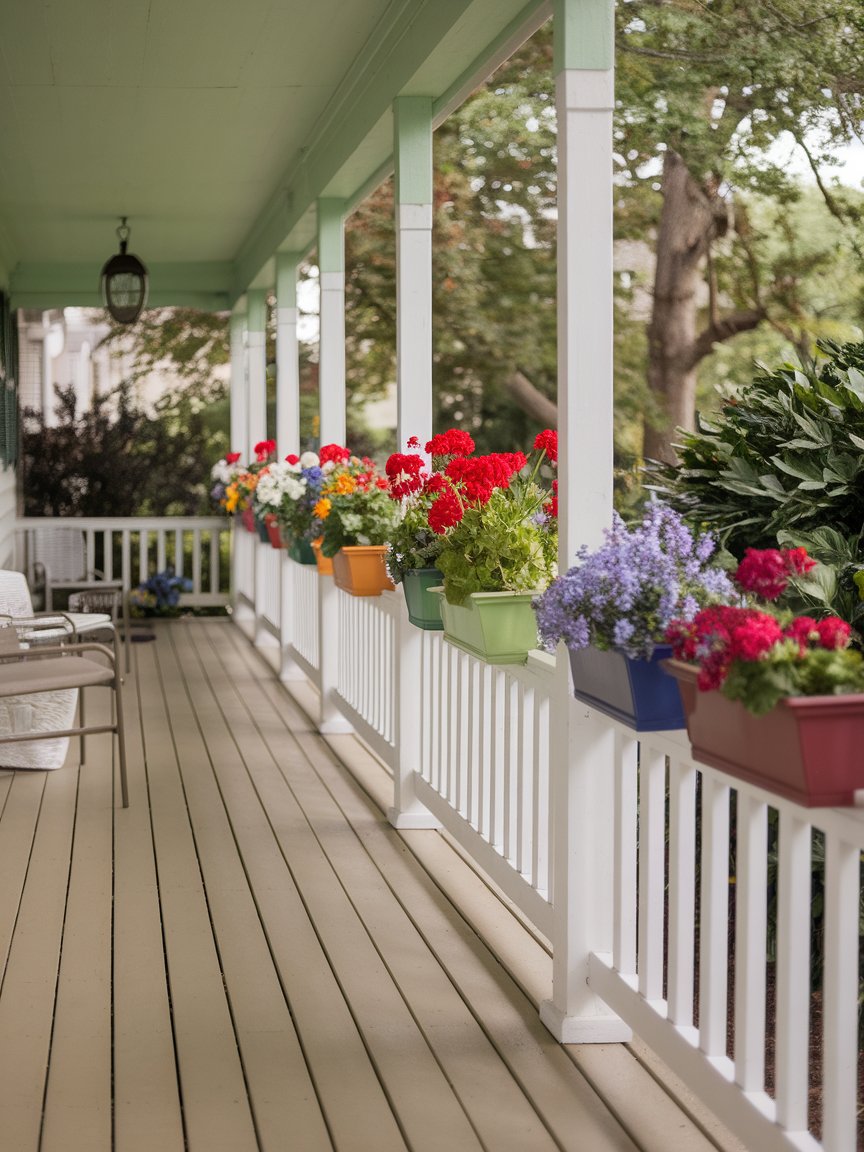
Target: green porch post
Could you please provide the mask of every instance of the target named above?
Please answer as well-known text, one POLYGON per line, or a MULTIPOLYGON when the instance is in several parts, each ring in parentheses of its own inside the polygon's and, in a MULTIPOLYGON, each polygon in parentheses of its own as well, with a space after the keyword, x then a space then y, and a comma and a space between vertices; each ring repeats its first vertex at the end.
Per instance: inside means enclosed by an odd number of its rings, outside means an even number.
POLYGON ((318 199, 318 253, 320 280, 320 345, 319 364, 320 440, 322 444, 333 442, 344 445, 346 434, 345 388, 345 289, 344 226, 345 210, 343 200, 318 199))
POLYGON ((252 289, 247 294, 247 309, 248 403, 248 459, 254 458, 254 445, 267 438, 266 369, 266 289, 252 289))
MULTIPOLYGON (((556 99, 558 114, 558 425, 561 445, 559 471, 559 567, 566 571, 580 544, 597 545, 610 521, 612 506, 613 361, 612 356, 612 143, 614 96, 614 0, 554 0, 556 99)), ((552 706, 557 710, 550 748, 550 801, 554 815, 553 872, 555 879, 553 943, 553 998, 541 1004, 541 1019, 561 1042, 626 1042, 631 1031, 593 992, 589 985, 589 954, 612 952, 614 730, 575 706, 571 693, 567 652, 559 646, 552 706)))

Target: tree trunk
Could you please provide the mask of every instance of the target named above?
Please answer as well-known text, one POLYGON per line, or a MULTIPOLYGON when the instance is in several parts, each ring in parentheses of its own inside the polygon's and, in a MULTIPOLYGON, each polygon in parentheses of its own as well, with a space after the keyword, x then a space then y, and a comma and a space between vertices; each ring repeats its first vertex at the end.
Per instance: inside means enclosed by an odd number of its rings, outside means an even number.
POLYGON ((654 411, 646 414, 644 422, 644 457, 674 462, 675 456, 672 444, 676 427, 694 427, 696 367, 694 352, 697 340, 697 291, 703 282, 702 263, 717 230, 716 202, 709 199, 694 179, 680 156, 670 149, 665 155, 662 179, 663 204, 658 231, 652 318, 648 327, 648 385, 654 401, 654 411))

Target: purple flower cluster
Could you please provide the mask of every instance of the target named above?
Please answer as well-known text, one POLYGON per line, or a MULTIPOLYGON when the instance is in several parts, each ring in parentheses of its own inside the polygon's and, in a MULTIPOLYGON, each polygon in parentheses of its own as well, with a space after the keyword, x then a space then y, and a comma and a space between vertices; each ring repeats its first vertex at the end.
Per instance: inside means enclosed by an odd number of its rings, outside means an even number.
POLYGON ((641 524, 630 530, 616 513, 611 528, 605 534, 605 544, 592 553, 583 547, 577 554, 578 564, 554 581, 534 603, 541 639, 551 648, 561 639, 568 647, 582 648, 592 644, 601 649, 618 648, 628 656, 649 658, 673 619, 690 619, 702 605, 735 598, 734 586, 726 573, 710 563, 716 545, 709 535, 694 536, 677 513, 658 502, 650 505, 641 524))

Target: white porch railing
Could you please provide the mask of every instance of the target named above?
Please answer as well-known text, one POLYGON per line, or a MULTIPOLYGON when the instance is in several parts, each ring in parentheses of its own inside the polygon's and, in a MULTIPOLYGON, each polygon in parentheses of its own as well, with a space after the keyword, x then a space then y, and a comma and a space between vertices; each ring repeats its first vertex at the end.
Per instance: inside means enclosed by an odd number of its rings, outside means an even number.
MULTIPOLYGON (((338 732, 349 723, 394 773, 393 821, 398 827, 445 827, 551 943, 558 973, 567 974, 545 1018, 554 1030, 556 1011, 584 1020, 585 986, 637 1031, 747 1146, 770 1152, 855 1149, 858 1112, 858 1040, 860 861, 864 846, 864 813, 854 810, 807 810, 693 762, 685 733, 638 734, 562 694, 562 670, 553 658, 535 652, 525 666, 491 667, 448 644, 439 633, 419 631, 408 623, 401 591, 375 598, 353 598, 333 588, 331 579, 238 531, 233 553, 236 602, 254 610, 259 643, 280 632, 284 655, 321 687, 321 729, 338 732), (811 876, 825 889, 823 972, 811 988, 811 876), (810 1132, 808 1074, 821 1061, 822 1143, 810 1132), (614 861, 604 889, 603 849, 614 861), (572 735, 561 764, 562 731, 572 735), (571 861, 565 884, 555 869, 571 861), (810 1028, 813 1004, 822 1030, 810 1028), (579 1006, 568 1009, 571 985, 579 1006), (777 965, 765 963, 770 945, 777 965)), ((600 1040, 622 1024, 601 1014, 585 1034, 600 1040)))
POLYGON ((551 657, 536 653, 525 666, 490 666, 444 641, 441 632, 423 632, 420 686, 422 743, 420 777, 415 784, 418 797, 477 860, 543 934, 552 936, 550 890, 549 718, 551 657))
POLYGON ((156 572, 161 572, 172 566, 177 575, 191 579, 192 591, 183 594, 183 603, 191 607, 209 607, 227 605, 230 600, 230 526, 224 517, 86 518, 39 518, 20 518, 16 524, 15 564, 26 572, 28 564, 28 542, 32 533, 53 528, 78 528, 84 532, 87 570, 99 569, 107 580, 122 579, 125 591, 133 588, 156 572))

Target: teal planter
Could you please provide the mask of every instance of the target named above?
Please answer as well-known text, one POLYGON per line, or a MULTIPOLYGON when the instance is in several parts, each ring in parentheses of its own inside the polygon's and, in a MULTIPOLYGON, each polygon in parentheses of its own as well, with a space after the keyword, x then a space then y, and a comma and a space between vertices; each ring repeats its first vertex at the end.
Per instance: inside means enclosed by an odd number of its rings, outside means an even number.
POLYGON ((539 592, 495 592, 471 594, 462 606, 451 605, 447 601, 442 588, 438 593, 445 637, 450 643, 491 664, 520 664, 526 661, 528 652, 538 647, 537 625, 531 602, 539 592))
POLYGON ((313 565, 316 563, 315 556, 310 543, 306 539, 292 539, 288 549, 288 554, 292 560, 300 564, 307 565, 313 565))
POLYGON ((402 582, 410 622, 418 628, 425 630, 443 630, 438 593, 429 590, 440 585, 443 578, 442 573, 436 568, 424 568, 405 572, 402 582))

